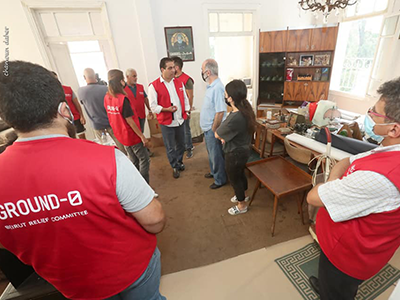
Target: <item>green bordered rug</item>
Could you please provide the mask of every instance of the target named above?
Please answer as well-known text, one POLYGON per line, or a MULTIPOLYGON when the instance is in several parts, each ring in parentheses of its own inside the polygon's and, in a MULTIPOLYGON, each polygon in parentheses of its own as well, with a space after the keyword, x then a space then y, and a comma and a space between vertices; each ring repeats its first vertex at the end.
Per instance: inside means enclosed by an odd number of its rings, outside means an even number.
MULTIPOLYGON (((290 281, 305 300, 319 299, 319 296, 314 292, 309 283, 308 279, 310 276, 314 276, 318 277, 318 266, 320 251, 319 246, 315 243, 311 243, 296 251, 275 260, 275 261, 290 281)), ((400 271, 389 264, 388 264, 377 274, 368 280, 363 282, 359 288, 356 300, 370 300, 376 298, 400 278, 400 271)))

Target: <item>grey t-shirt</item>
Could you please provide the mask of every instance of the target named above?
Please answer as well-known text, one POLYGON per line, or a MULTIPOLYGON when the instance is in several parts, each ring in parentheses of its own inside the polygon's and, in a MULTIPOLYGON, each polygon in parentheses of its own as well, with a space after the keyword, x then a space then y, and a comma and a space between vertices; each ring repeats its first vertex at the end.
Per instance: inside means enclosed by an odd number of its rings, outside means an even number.
MULTIPOLYGON (((116 170, 116 194, 123 209, 129 213, 133 213, 141 210, 147 206, 153 199, 155 194, 151 187, 146 182, 139 172, 129 159, 119 150, 115 148, 116 170)), ((23 139, 19 138, 16 142, 21 142, 58 137, 67 137, 63 135, 55 134, 53 135, 46 135, 23 139)))
POLYGON ((79 88, 78 93, 79 98, 82 103, 83 104, 87 114, 93 125, 94 129, 101 130, 110 127, 108 118, 107 113, 104 106, 104 98, 108 90, 107 86, 102 85, 98 84, 89 84, 86 86, 79 88))
POLYGON ((223 146, 223 151, 226 153, 231 152, 238 149, 249 149, 251 141, 251 137, 247 130, 247 121, 244 116, 240 111, 235 112, 231 112, 227 117, 221 124, 219 128, 217 129, 217 133, 221 138, 225 140, 225 144, 223 146))

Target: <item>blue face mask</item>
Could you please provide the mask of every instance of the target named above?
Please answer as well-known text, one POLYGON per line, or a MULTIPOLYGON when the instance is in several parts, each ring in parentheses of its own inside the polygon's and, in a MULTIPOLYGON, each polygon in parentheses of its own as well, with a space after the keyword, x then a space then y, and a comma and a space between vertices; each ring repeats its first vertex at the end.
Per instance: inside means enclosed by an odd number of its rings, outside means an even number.
POLYGON ((366 114, 364 121, 364 129, 368 136, 380 144, 384 139, 386 136, 387 135, 383 136, 375 134, 373 130, 375 126, 380 125, 387 125, 396 124, 394 123, 388 123, 380 124, 376 124, 373 120, 369 115, 370 114, 366 114))

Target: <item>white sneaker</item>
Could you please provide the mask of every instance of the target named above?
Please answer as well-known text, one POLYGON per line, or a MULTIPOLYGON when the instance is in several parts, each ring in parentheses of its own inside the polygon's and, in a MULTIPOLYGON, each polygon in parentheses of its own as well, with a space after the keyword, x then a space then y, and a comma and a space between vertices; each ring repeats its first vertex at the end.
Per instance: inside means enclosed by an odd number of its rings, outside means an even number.
MULTIPOLYGON (((232 203, 237 203, 238 201, 237 197, 236 196, 236 195, 232 197, 231 200, 232 203)), ((246 202, 250 201, 250 197, 248 196, 246 196, 244 201, 246 202)))
POLYGON ((248 207, 247 206, 244 210, 240 210, 238 206, 236 205, 227 210, 229 214, 235 216, 233 215, 237 215, 245 213, 248 211, 248 207))
POLYGON ((158 198, 159 196, 156 192, 154 195, 154 198, 158 198))

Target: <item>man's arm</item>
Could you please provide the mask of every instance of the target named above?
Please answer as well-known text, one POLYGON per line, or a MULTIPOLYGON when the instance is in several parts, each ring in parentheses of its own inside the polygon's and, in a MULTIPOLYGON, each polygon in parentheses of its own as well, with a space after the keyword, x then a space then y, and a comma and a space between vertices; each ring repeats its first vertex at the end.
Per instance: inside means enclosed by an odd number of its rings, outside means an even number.
POLYGON ((144 101, 147 108, 149 112, 149 114, 148 114, 152 120, 154 117, 154 115, 153 114, 150 106, 148 97, 145 97, 144 101))
POLYGON ((221 112, 217 112, 215 115, 212 127, 213 132, 217 132, 216 131, 222 122, 223 117, 225 112, 223 111, 221 112))
MULTIPOLYGON (((350 165, 350 159, 348 158, 344 158, 336 164, 335 165, 332 169, 329 175, 328 181, 331 181, 342 178, 342 177, 349 167, 350 165)), ((318 188, 323 184, 318 184, 308 193, 307 198, 307 202, 312 205, 318 207, 323 207, 324 205, 318 193, 318 188)))
POLYGON ((86 124, 86 120, 85 120, 83 112, 81 108, 81 106, 75 94, 73 92, 73 98, 72 100, 74 105, 78 111, 81 117, 80 118, 80 123, 81 121, 82 125, 85 125, 86 124))
POLYGON ((144 146, 146 146, 147 142, 147 140, 141 131, 137 126, 132 117, 127 117, 129 118, 125 118, 128 124, 136 134, 140 137, 142 141, 144 146))
POLYGON ((164 212, 161 203, 156 199, 154 199, 154 192, 144 179, 136 168, 126 156, 119 150, 115 149, 116 167, 117 171, 116 182, 116 193, 119 201, 123 209, 134 217, 139 224, 147 231, 154 234, 159 233, 164 228, 166 220, 164 212))
POLYGON ((310 204, 316 207, 323 207, 324 205, 318 193, 318 189, 323 183, 319 184, 318 184, 311 189, 307 196, 307 200, 308 204, 310 204))
POLYGON ((160 232, 164 229, 166 223, 166 219, 164 211, 161 204, 157 199, 153 199, 148 206, 137 212, 132 213, 133 216, 145 230, 151 233, 156 234, 160 232))
POLYGON ((193 106, 194 90, 192 89, 188 90, 187 88, 186 90, 189 102, 190 108, 191 111, 193 107, 193 106))
POLYGON ((348 158, 344 158, 336 164, 335 164, 330 173, 328 181, 330 181, 338 179, 342 177, 349 167, 350 165, 350 159, 348 158))

